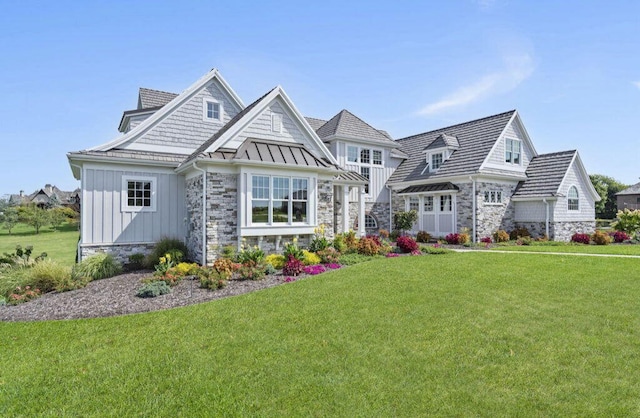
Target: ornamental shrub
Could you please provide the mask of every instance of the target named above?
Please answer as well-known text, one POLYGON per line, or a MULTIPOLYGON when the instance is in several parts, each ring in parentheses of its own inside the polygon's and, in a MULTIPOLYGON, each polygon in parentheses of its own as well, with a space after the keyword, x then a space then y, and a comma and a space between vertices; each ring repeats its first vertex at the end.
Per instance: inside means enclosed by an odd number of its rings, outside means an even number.
POLYGON ((193 263, 181 262, 171 269, 171 272, 179 276, 191 276, 196 275, 199 268, 199 264, 193 263))
POLYGON ((307 250, 303 250, 303 259, 302 261, 305 266, 315 265, 320 263, 321 262, 321 258, 319 256, 314 253, 307 250))
POLYGON ((345 252, 347 248, 344 237, 342 234, 337 234, 334 238, 332 245, 335 250, 339 253, 341 253, 345 252))
MULTIPOLYGON (((318 253, 316 254, 321 258, 321 263, 325 264, 330 263, 337 263, 339 258, 340 254, 336 249, 332 247, 329 247, 324 250, 316 252, 318 253)), ((284 264, 284 259, 283 262, 284 264)))
POLYGON ((380 229, 379 232, 379 236, 383 239, 388 239, 390 234, 389 235, 389 231, 385 229, 380 229))
POLYGON ((431 240, 431 236, 428 232, 424 231, 419 231, 416 236, 416 241, 420 243, 427 243, 431 240))
POLYGON ((458 244, 461 245, 465 245, 469 243, 470 242, 470 238, 468 233, 463 233, 465 232, 461 233, 460 233, 458 237, 458 244))
POLYGON ((285 263, 285 258, 283 255, 277 254, 271 254, 267 256, 266 255, 265 262, 268 264, 279 270, 283 268, 285 263))
POLYGON ((171 291, 170 287, 163 281, 153 281, 146 284, 137 291, 136 296, 142 298, 153 298, 162 295, 170 293, 171 291))
POLYGON ((74 266, 72 274, 76 278, 83 277, 92 280, 98 280, 111 277, 121 273, 122 267, 120 263, 116 260, 115 260, 111 254, 103 253, 86 258, 74 266))
POLYGON ((633 210, 633 211, 627 208, 622 211, 618 211, 617 216, 617 221, 612 224, 613 228, 618 231, 622 231, 628 233, 629 235, 633 235, 638 232, 640 232, 640 209, 633 210))
POLYGON ((401 236, 396 239, 396 244, 401 251, 405 253, 410 253, 419 249, 419 247, 416 241, 412 238, 408 236, 401 236))
POLYGON ((242 264, 238 271, 240 278, 244 280, 260 280, 264 278, 266 269, 264 262, 258 262, 250 260, 242 264))
POLYGON ((591 238, 593 242, 597 245, 606 245, 610 244, 611 240, 611 237, 607 234, 602 231, 597 230, 592 234, 591 238))
POLYGON ((304 266, 302 262, 290 254, 287 259, 284 265, 283 270, 283 275, 290 276, 297 276, 303 272, 304 266))
POLYGON ((230 276, 225 272, 221 272, 213 268, 210 269, 206 268, 202 268, 199 273, 199 277, 200 287, 205 289, 216 290, 225 287, 230 276))
MULTIPOLYGON (((69 290, 78 288, 71 277, 71 269, 51 260, 45 260, 36 264, 28 271, 29 279, 29 283, 32 288, 38 288, 43 294, 54 290, 59 291, 69 290)), ((82 287, 88 282, 83 280, 77 280, 78 287, 82 287)))
POLYGON ((228 258, 222 258, 215 260, 212 266, 212 269, 225 280, 229 280, 232 277, 233 273, 239 269, 240 265, 234 262, 228 258))
POLYGON ((304 257, 304 254, 302 250, 298 247, 296 238, 295 237, 292 243, 286 243, 284 248, 283 255, 285 257, 285 261, 289 259, 289 256, 293 256, 295 258, 300 261, 303 261, 304 257))
POLYGON ((264 261, 265 255, 264 251, 257 247, 259 246, 252 247, 243 248, 237 253, 237 261, 242 264, 249 262, 260 263, 264 261))
POLYGON ((345 254, 341 255, 339 259, 339 264, 347 266, 357 264, 375 259, 373 257, 367 256, 360 254, 354 253, 349 254, 345 254))
POLYGON ((480 239, 480 241, 481 243, 490 244, 492 243, 492 241, 491 237, 487 236, 488 237, 484 237, 480 239))
POLYGON ((445 241, 449 244, 453 245, 458 244, 459 238, 459 234, 457 233, 451 233, 445 236, 445 241))
POLYGON ((144 264, 145 268, 152 269, 159 263, 160 257, 163 257, 167 254, 171 254, 173 259, 177 262, 179 262, 183 259, 189 259, 188 249, 182 240, 174 238, 162 238, 155 246, 153 250, 145 259, 144 264), (178 251, 180 254, 178 257, 178 251))
POLYGON ((140 270, 144 267, 145 255, 141 253, 137 253, 130 255, 128 258, 129 262, 123 267, 128 271, 135 271, 140 270))
POLYGON ((416 210, 405 211, 397 212, 394 215, 394 228, 403 232, 411 229, 413 225, 418 219, 418 214, 416 210))
POLYGON ((357 252, 358 245, 358 241, 359 241, 356 235, 355 231, 351 230, 350 231, 344 234, 346 249, 347 252, 357 252))
POLYGON ((623 231, 617 231, 609 233, 611 237, 615 243, 621 243, 625 241, 630 240, 630 236, 626 233, 623 231))
POLYGON ((434 245, 432 246, 423 246, 421 247, 421 251, 426 254, 437 255, 452 253, 454 251, 440 246, 434 245))
POLYGON ((509 235, 506 231, 502 230, 498 230, 493 234, 493 238, 494 242, 498 243, 505 242, 509 241, 509 235))
POLYGON ((8 296, 8 304, 15 305, 35 299, 41 296, 42 292, 37 288, 33 288, 28 285, 23 287, 20 286, 15 288, 8 296))
POLYGON ((588 234, 580 233, 574 233, 571 238, 571 242, 585 244, 589 244, 590 242, 590 237, 588 234))
POLYGON ((364 255, 372 256, 378 254, 380 249, 380 245, 376 241, 375 239, 368 237, 364 237, 359 240, 358 245, 358 253, 364 255))
POLYGON ((526 227, 518 227, 514 229, 509 233, 509 238, 512 240, 517 240, 518 238, 527 237, 531 237, 530 233, 526 227))

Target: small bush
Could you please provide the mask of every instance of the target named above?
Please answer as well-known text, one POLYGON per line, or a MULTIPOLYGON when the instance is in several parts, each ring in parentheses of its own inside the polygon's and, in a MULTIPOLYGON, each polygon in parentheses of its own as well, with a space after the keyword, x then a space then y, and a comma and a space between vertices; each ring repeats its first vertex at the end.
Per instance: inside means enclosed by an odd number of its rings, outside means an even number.
POLYGON ((77 278, 82 277, 93 280, 97 280, 115 276, 116 275, 121 273, 122 267, 118 261, 114 259, 112 255, 106 253, 102 253, 87 258, 78 264, 75 265, 73 269, 73 276, 77 278))
POLYGON ((7 305, 7 300, 4 296, 0 295, 0 306, 3 306, 7 305))
POLYGON ((617 231, 609 233, 611 237, 615 243, 621 243, 625 241, 630 240, 630 236, 626 233, 623 231, 617 231))
POLYGON ((341 233, 335 236, 335 237, 332 244, 333 247, 337 252, 342 253, 346 251, 347 247, 345 242, 344 237, 341 233))
POLYGON ((153 298, 162 295, 167 294, 171 292, 171 288, 163 281, 154 281, 144 285, 137 291, 136 296, 142 298, 153 298))
POLYGON ((493 238, 494 242, 499 243, 505 242, 509 241, 509 235, 506 231, 502 230, 498 230, 493 234, 493 238))
POLYGON ((238 274, 242 280, 260 280, 264 278, 266 269, 265 263, 261 261, 259 262, 253 260, 249 260, 242 264, 238 270, 238 274))
POLYGON ((320 263, 321 262, 321 258, 317 255, 314 253, 307 250, 303 250, 303 259, 302 261, 305 266, 315 265, 320 263))
POLYGON ((67 287, 71 286, 71 269, 61 265, 51 260, 46 260, 33 265, 28 272, 29 280, 29 284, 34 288, 38 288, 41 292, 45 293, 56 290, 71 290, 67 287))
POLYGON ((452 245, 456 245, 459 244, 460 238, 460 234, 456 233, 451 233, 445 236, 445 240, 448 244, 452 245))
POLYGON ((255 247, 242 248, 237 254, 236 258, 239 263, 244 264, 248 262, 252 262, 256 264, 262 263, 264 261, 265 255, 264 251, 257 247, 259 246, 253 246, 255 247))
POLYGON ((187 276, 194 276, 198 274, 199 265, 195 263, 180 262, 169 271, 175 274, 182 277, 187 276))
POLYGON ((234 260, 236 257, 236 251, 235 247, 231 245, 228 245, 223 247, 221 253, 221 257, 225 259, 234 260))
MULTIPOLYGON (((228 279, 230 275, 228 276, 224 273, 219 272, 214 268, 212 269, 202 268, 199 275, 200 287, 203 288, 213 290, 224 288, 227 284, 228 279)), ((232 261, 228 259, 220 259, 230 261, 232 261)))
POLYGON ((416 241, 420 243, 427 243, 431 240, 431 236, 428 232, 424 231, 419 231, 416 236, 416 241))
POLYGON ((419 250, 419 246, 418 245, 414 239, 408 236, 401 236, 396 239, 396 244, 401 251, 405 253, 410 253, 414 251, 419 250))
POLYGON ((421 247, 421 251, 426 254, 437 255, 439 255, 453 253, 453 250, 448 249, 440 246, 432 245, 434 246, 423 246, 421 247))
POLYGON ((357 252, 358 244, 359 239, 356 237, 356 233, 352 230, 351 229, 348 233, 344 234, 345 243, 347 252, 357 252))
POLYGON ((528 237, 524 236, 526 237, 521 237, 516 240, 516 245, 522 245, 527 246, 531 245, 532 240, 530 239, 532 238, 528 237))
POLYGON ((395 242, 400 235, 401 237, 401 231, 397 230, 394 230, 390 233, 389 238, 390 240, 395 242))
POLYGON ((268 263, 265 263, 265 274, 267 275, 271 275, 276 274, 277 270, 274 267, 274 266, 268 263))
POLYGON ((289 256, 293 256, 296 259, 303 262, 304 256, 303 250, 298 247, 296 238, 295 237, 292 243, 286 243, 284 247, 283 255, 285 258, 285 260, 288 260, 289 256))
POLYGON ((283 255, 277 254, 271 254, 267 256, 266 255, 265 262, 270 265, 274 268, 279 270, 283 268, 285 263, 285 258, 283 255))
POLYGON ((129 262, 127 263, 125 267, 128 271, 133 271, 140 270, 145 267, 144 266, 145 255, 141 253, 137 253, 130 255, 128 258, 129 262))
POLYGON ((212 267, 224 280, 228 280, 232 277, 233 273, 239 269, 240 265, 236 263, 234 263, 231 259, 227 258, 221 258, 216 260, 215 260, 212 267))
POLYGON ((339 264, 344 265, 353 265, 372 260, 375 258, 373 257, 355 253, 350 254, 344 254, 339 257, 339 264))
POLYGON ((593 242, 597 245, 606 245, 610 244, 611 240, 611 237, 607 234, 601 231, 596 231, 592 234, 591 238, 593 242))
POLYGON ((167 254, 171 254, 173 258, 176 262, 180 262, 183 258, 188 260, 188 250, 185 244, 182 240, 173 238, 162 238, 155 246, 152 252, 145 258, 144 267, 149 269, 153 269, 159 263, 160 257, 163 257, 167 254), (177 257, 178 250, 181 254, 181 257, 177 257))
POLYGON ((289 254, 287 260, 284 265, 283 270, 283 274, 287 276, 297 276, 304 271, 304 266, 302 262, 296 258, 291 254, 289 254))
POLYGON ((360 239, 358 243, 358 253, 364 255, 372 256, 378 254, 380 250, 380 244, 373 238, 369 237, 365 237, 360 239))
POLYGON ((526 227, 518 227, 514 229, 509 233, 509 238, 512 240, 516 240, 519 238, 527 237, 531 237, 530 233, 526 227))
POLYGON ((492 243, 492 238, 488 236, 480 239, 480 241, 481 243, 490 244, 492 243))
POLYGON ((20 286, 15 288, 9 295, 8 300, 8 304, 15 305, 35 299, 41 296, 42 292, 37 288, 33 288, 28 285, 23 287, 20 286))
POLYGON ((590 242, 590 237, 588 234, 580 233, 574 233, 571 238, 571 242, 583 244, 589 244, 590 242))
POLYGON ((617 221, 612 224, 613 228, 618 231, 622 231, 628 233, 629 235, 633 235, 638 232, 640 232, 640 209, 631 210, 627 208, 622 211, 617 211, 617 221))
POLYGON ((332 247, 329 247, 324 250, 318 252, 317 254, 320 258, 321 259, 321 263, 325 264, 332 263, 338 263, 339 258, 340 254, 336 249, 332 247))
POLYGON ((379 232, 379 236, 383 239, 388 239, 390 234, 389 235, 389 231, 385 229, 380 229, 379 232))

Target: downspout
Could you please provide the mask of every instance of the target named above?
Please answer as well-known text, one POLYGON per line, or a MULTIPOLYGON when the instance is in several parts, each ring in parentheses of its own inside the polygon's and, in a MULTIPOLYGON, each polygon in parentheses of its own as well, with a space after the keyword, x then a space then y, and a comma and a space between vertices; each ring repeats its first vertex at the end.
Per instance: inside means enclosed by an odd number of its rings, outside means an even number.
POLYGON ((543 202, 546 206, 545 217, 545 233, 548 239, 549 237, 549 202, 547 202, 546 198, 543 198, 543 202))
POLYGON ((207 178, 206 174, 206 170, 201 168, 197 166, 196 161, 193 161, 193 168, 198 171, 202 172, 203 179, 202 186, 202 266, 207 266, 207 259, 206 248, 207 250, 206 241, 206 182, 207 178))
POLYGON ((389 192, 389 233, 392 232, 393 228, 392 221, 393 217, 392 200, 392 189, 389 185, 385 185, 389 192))
POLYGON ((473 176, 469 176, 469 178, 472 182, 472 242, 475 243, 477 242, 476 231, 477 217, 476 213, 477 211, 477 207, 476 184, 476 180, 473 176))

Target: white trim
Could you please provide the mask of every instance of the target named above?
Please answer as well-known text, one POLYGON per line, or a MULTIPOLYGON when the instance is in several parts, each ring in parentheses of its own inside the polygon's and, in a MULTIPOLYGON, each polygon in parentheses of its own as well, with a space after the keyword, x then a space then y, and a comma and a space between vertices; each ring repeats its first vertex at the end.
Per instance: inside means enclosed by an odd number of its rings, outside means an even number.
POLYGON ((115 165, 107 163, 97 162, 93 162, 82 165, 87 169, 101 170, 114 171, 128 171, 141 172, 152 174, 167 174, 176 175, 175 171, 171 168, 153 167, 149 167, 145 165, 121 164, 115 165))
MULTIPOLYGON (((518 111, 514 111, 514 113, 509 121, 505 126, 503 130, 498 137, 494 143, 490 151, 486 155, 484 160, 478 169, 478 171, 482 171, 489 164, 490 158, 493 154, 500 143, 506 137, 506 133, 511 124, 515 122, 520 129, 523 136, 522 141, 525 142, 531 151, 532 155, 532 158, 537 156, 538 154, 536 150, 526 129, 523 124, 518 111)), ((521 154, 525 154, 523 153, 524 147, 521 151, 521 154)), ((502 155, 501 159, 504 160, 504 155, 502 155)))
POLYGON ((580 173, 582 177, 582 182, 591 195, 595 203, 601 200, 600 196, 591 182, 590 178, 584 166, 577 150, 576 149, 572 160, 564 174, 563 178, 559 186, 557 191, 561 190, 563 187, 567 178, 567 175, 573 164, 577 162, 577 169, 580 173))
POLYGON ((122 177, 121 202, 121 212, 156 212, 157 208, 157 176, 140 176, 123 174, 122 177), (128 182, 150 182, 150 206, 130 206, 128 203, 128 182))
MULTIPOLYGON (((167 167, 170 172, 174 172, 174 169, 177 168, 178 164, 173 162, 146 160, 135 160, 130 158, 118 157, 95 156, 91 155, 80 155, 76 154, 72 155, 68 154, 69 161, 73 162, 73 161, 85 163, 112 163, 112 164, 137 166, 141 167, 150 166, 156 168, 167 167)), ((112 169, 114 168, 109 164, 104 164, 112 169)), ((144 170, 149 170, 145 168, 144 170)))

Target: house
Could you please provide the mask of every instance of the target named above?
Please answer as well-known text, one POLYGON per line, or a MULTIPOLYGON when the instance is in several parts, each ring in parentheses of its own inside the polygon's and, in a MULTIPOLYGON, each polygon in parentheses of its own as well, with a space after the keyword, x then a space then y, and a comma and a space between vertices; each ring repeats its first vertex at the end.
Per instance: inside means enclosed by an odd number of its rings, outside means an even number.
POLYGON ((637 183, 617 193, 616 192, 617 208, 620 211, 626 209, 635 210, 640 209, 640 183, 637 183))
POLYGON ((328 236, 354 229, 360 234, 391 228, 394 211, 416 209, 420 215, 415 230, 426 230, 437 236, 469 227, 475 239, 518 224, 557 239, 567 239, 567 233, 594 229, 594 202, 598 197, 590 183, 577 152, 538 155, 515 111, 394 141, 386 131, 375 128, 345 109, 328 120, 304 117, 280 85, 247 106, 215 68, 180 94, 140 88, 136 109, 125 111, 118 126, 122 136, 104 144, 67 154, 73 174, 81 183, 81 237, 79 257, 107 250, 124 261, 132 253, 148 251, 163 236, 184 238, 194 259, 204 264, 212 263, 224 246, 257 245, 267 251, 278 251, 294 237, 307 244, 318 226, 325 225, 328 236))
POLYGON ((29 195, 25 195, 23 191, 18 194, 12 194, 9 198, 9 204, 16 205, 35 204, 41 207, 46 207, 63 206, 70 207, 75 210, 79 210, 80 198, 80 188, 73 191, 63 191, 54 185, 46 184, 44 188, 39 189, 29 195))

